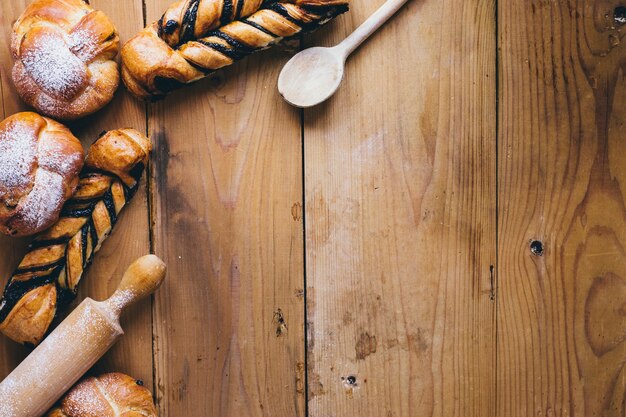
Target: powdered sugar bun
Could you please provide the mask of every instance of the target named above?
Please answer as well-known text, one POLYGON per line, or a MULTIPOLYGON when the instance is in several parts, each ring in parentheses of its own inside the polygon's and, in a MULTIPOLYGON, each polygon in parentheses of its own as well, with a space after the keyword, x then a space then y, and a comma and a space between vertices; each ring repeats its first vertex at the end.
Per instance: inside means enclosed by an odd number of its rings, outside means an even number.
POLYGON ((61 402, 60 407, 54 409, 48 413, 46 417, 129 417, 133 416, 157 417, 156 409, 150 391, 143 387, 141 382, 121 373, 110 373, 99 376, 87 378, 80 382, 73 388, 69 392, 61 402))
POLYGON ((119 37, 114 25, 101 11, 96 11, 83 0, 35 0, 27 8, 14 25, 11 43, 11 48, 15 63, 12 74, 16 88, 22 99, 45 115, 64 120, 80 118, 100 109, 110 101, 119 84, 119 69, 114 59, 119 51, 119 37))
POLYGON ((14 236, 32 235, 47 228, 57 220, 63 203, 74 194, 78 181, 78 174, 82 168, 84 155, 82 145, 64 125, 31 112, 23 112, 11 116, 0 123, 0 232, 14 236))

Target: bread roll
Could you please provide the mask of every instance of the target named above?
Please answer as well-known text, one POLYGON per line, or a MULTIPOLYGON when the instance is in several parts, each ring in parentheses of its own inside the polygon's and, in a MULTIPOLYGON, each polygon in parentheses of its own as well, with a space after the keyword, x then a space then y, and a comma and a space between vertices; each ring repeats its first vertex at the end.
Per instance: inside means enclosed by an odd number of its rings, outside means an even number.
POLYGON ((144 387, 142 383, 122 373, 109 373, 96 377, 92 377, 84 379, 71 389, 61 401, 59 406, 48 412, 47 417, 157 417, 157 412, 150 391, 144 387))
POLYGON ((35 234, 47 228, 57 220, 62 206, 73 194, 78 184, 78 175, 83 165, 83 148, 79 141, 66 127, 59 123, 31 112, 23 112, 11 116, 0 123, 0 232, 13 236, 22 236, 35 234))
POLYGON ((26 9, 13 26, 11 49, 15 62, 12 75, 17 91, 24 101, 45 115, 64 120, 80 118, 99 110, 111 100, 119 84, 119 68, 114 60, 119 50, 119 39, 117 31, 112 23, 101 11, 97 11, 90 7, 87 1, 80 0, 35 0, 26 9))

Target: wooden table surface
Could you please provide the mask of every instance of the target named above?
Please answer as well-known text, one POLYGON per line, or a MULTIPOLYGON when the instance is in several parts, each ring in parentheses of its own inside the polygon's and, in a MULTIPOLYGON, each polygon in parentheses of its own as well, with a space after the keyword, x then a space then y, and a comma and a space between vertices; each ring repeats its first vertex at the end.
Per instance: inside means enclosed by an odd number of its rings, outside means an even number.
MULTIPOLYGON (((567 416, 624 416, 626 392, 626 118, 626 28, 614 23, 626 14, 625 4, 615 0, 413 0, 349 61, 341 90, 325 104, 303 112, 286 105, 275 90, 278 73, 292 52, 284 48, 260 53, 156 104, 145 106, 121 89, 113 103, 98 114, 70 125, 87 146, 102 130, 128 126, 147 131, 155 146, 148 178, 84 278, 79 297, 103 298, 114 288, 126 266, 136 257, 154 251, 169 263, 169 279, 155 297, 135 307, 125 318, 126 336, 97 366, 97 370, 120 370, 142 379, 155 393, 161 416, 266 417, 567 416)), ((171 0, 91 0, 114 20, 125 40, 160 15, 171 0)), ((0 82, 4 117, 24 109, 10 81, 11 59, 8 48, 11 24, 25 6, 26 0, 0 1, 0 82)), ((331 44, 341 40, 381 4, 383 0, 360 0, 353 3, 351 12, 304 40, 304 45, 331 44)), ((0 285, 4 283, 24 251, 26 241, 1 238, 0 285)), ((28 352, 3 338, 0 342, 0 378, 7 374, 28 352)))

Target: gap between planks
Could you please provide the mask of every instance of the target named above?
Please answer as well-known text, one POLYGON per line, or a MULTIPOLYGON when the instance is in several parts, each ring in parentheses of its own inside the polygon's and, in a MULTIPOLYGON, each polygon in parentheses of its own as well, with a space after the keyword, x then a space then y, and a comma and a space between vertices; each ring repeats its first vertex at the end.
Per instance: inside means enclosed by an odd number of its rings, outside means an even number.
MULTIPOLYGON (((146 171, 146 188, 147 210, 149 233, 149 250, 150 254, 155 254, 154 243, 155 230, 154 229, 154 199, 152 182, 154 165, 150 157, 146 171)), ((153 398, 156 402, 156 395, 157 383, 156 379, 157 371, 156 350, 155 345, 156 341, 155 337, 156 333, 155 324, 155 297, 154 293, 150 295, 151 325, 151 334, 152 374, 153 398)), ((145 135, 150 138, 149 123, 150 103, 146 102, 144 106, 145 123, 144 128, 145 135)), ((142 13, 143 27, 147 27, 147 6, 145 0, 141 0, 142 6, 142 13)), ((153 142, 153 156, 156 148, 153 142)))
POLYGON ((491 289, 493 297, 494 307, 494 360, 495 364, 493 374, 495 394, 493 401, 493 411, 498 410, 499 400, 498 396, 499 392, 498 374, 499 356, 498 344, 499 336, 499 299, 498 295, 499 275, 499 194, 499 149, 500 117, 499 99, 500 91, 500 74, 499 70, 500 60, 499 18, 500 4, 500 0, 494 0, 494 12, 495 26, 494 41, 495 55, 494 59, 495 63, 495 93, 494 97, 495 101, 494 105, 495 109, 495 162, 494 167, 495 171, 494 175, 495 187, 495 221, 495 246, 494 263, 496 264, 491 266, 491 289))

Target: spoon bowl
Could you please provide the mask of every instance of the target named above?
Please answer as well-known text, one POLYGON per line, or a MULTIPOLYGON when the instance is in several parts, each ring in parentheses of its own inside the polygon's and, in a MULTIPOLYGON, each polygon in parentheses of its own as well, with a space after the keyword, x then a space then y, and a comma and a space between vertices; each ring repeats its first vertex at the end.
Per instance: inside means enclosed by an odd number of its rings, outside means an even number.
POLYGON ((328 99, 338 88, 343 78, 345 62, 348 56, 409 0, 388 0, 351 34, 339 44, 331 48, 323 47, 316 47, 307 49, 295 55, 285 66, 281 72, 278 81, 278 90, 285 100, 295 106, 302 108, 311 107, 328 99))
POLYGON ((320 47, 313 47, 296 54, 285 66, 278 77, 278 90, 285 100, 296 107, 305 108, 313 106, 328 99, 338 88, 341 83, 344 72, 345 56, 334 48, 320 47))

